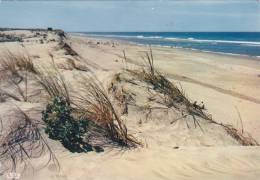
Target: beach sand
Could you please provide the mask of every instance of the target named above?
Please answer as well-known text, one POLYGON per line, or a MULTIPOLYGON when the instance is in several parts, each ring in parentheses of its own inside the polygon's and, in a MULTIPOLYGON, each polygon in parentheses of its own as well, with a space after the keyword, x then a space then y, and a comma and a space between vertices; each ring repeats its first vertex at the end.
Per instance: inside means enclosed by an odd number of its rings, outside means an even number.
MULTIPOLYGON (((132 149, 108 148, 102 153, 91 152, 87 153, 71 153, 56 142, 49 140, 60 164, 60 171, 52 163, 39 170, 47 159, 47 155, 42 157, 30 160, 36 170, 29 169, 22 175, 21 179, 79 180, 84 179, 102 180, 115 179, 121 180, 166 179, 228 180, 256 180, 260 178, 260 148, 256 146, 243 146, 238 143, 221 128, 209 123, 201 123, 203 131, 198 128, 187 128, 184 122, 173 124, 169 123, 176 115, 173 111, 168 114, 161 111, 155 111, 150 121, 142 119, 144 113, 130 106, 128 115, 121 115, 125 120, 130 132, 144 142, 144 146, 132 149)), ((216 122, 232 125, 242 133, 249 133, 256 141, 260 142, 260 90, 260 59, 244 56, 236 56, 163 47, 151 47, 153 52, 155 67, 171 81, 184 90, 187 97, 192 101, 203 102, 208 112, 216 122)), ((82 74, 94 74, 102 82, 104 87, 109 87, 115 73, 125 73, 124 68, 135 69, 144 63, 145 52, 149 52, 149 47, 108 39, 98 39, 73 35, 68 35, 66 41, 79 56, 66 55, 62 49, 58 49, 58 36, 53 32, 40 32, 48 35, 42 44, 42 36, 30 31, 13 31, 4 33, 20 36, 25 40, 21 42, 10 42, 0 43, 0 53, 4 53, 6 49, 13 52, 26 52, 32 56, 34 64, 38 66, 53 62, 49 55, 53 54, 54 62, 72 86, 77 89, 78 84, 74 82, 75 76, 82 74), (69 63, 68 59, 74 59, 74 65, 69 63), (126 61, 123 52, 125 52, 126 61)), ((147 92, 145 88, 121 83, 126 89, 136 94, 136 103, 143 104, 147 103, 141 98, 147 97, 147 92)), ((10 103, 3 101, 0 105, 1 119, 11 117, 9 113, 10 103)), ((41 102, 36 101, 32 103, 10 101, 23 109, 28 109, 32 106, 38 106, 42 107, 41 102)), ((1 177, 6 178, 5 174, 1 177)))

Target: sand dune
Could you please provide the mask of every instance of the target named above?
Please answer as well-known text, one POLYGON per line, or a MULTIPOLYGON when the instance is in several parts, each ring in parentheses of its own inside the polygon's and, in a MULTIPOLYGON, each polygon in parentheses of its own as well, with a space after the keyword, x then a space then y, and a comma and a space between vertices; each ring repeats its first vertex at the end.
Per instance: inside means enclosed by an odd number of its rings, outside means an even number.
MULTIPOLYGON (((206 179, 240 179, 257 180, 260 176, 260 155, 258 146, 242 146, 241 142, 228 133, 224 126, 220 123, 232 125, 241 134, 245 136, 249 134, 260 143, 259 127, 260 89, 260 61, 249 57, 222 55, 170 48, 152 47, 155 62, 155 67, 180 89, 183 89, 190 102, 197 101, 198 105, 202 101, 206 108, 206 113, 213 115, 211 120, 198 116, 194 117, 189 114, 183 116, 187 111, 184 104, 178 103, 176 107, 161 103, 165 94, 156 90, 152 85, 132 74, 130 70, 140 70, 144 62, 143 57, 149 49, 148 47, 129 44, 125 42, 106 39, 98 39, 68 35, 64 38, 59 31, 38 31, 29 30, 18 31, 4 32, 22 38, 23 42, 0 42, 0 52, 3 56, 6 50, 17 53, 26 53, 31 57, 36 69, 44 66, 51 71, 54 67, 58 69, 69 85, 68 89, 73 95, 80 94, 81 83, 78 78, 84 76, 94 76, 102 83, 121 118, 128 128, 128 132, 138 139, 143 145, 136 148, 122 148, 110 146, 104 147, 104 152, 72 153, 66 149, 57 141, 46 138, 50 146, 57 157, 60 166, 60 170, 52 162, 44 166, 48 159, 48 155, 43 155, 39 158, 34 158, 30 160, 32 167, 26 169, 20 179, 65 179, 69 180, 86 179, 104 180, 111 179, 141 180, 146 179, 206 179), (123 96, 126 100, 121 102, 123 96)), ((29 78, 28 103, 6 96, 1 92, 0 101, 0 117, 3 121, 3 129, 8 130, 10 125, 8 123, 16 120, 12 109, 17 106, 26 111, 37 120, 41 120, 41 111, 45 108, 47 99, 33 78, 29 78), (31 111, 34 107, 38 107, 38 111, 31 111), (34 94, 37 89, 40 93, 34 94)), ((19 95, 19 89, 15 89, 6 79, 6 73, 2 71, 0 88, 16 95, 18 99, 24 98, 19 95)), ((0 177, 6 178, 6 172, 0 177)))

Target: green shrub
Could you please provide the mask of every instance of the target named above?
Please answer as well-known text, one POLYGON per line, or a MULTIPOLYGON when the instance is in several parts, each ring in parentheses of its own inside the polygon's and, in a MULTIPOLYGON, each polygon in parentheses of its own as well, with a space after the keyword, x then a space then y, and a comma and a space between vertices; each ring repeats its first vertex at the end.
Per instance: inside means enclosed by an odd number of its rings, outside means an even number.
POLYGON ((54 97, 51 103, 47 105, 46 110, 42 112, 42 118, 45 123, 46 123, 46 127, 45 131, 49 136, 49 138, 61 141, 61 142, 64 146, 66 148, 73 152, 79 152, 88 150, 92 150, 92 147, 88 144, 83 142, 83 136, 87 131, 92 122, 84 119, 76 120, 71 116, 72 109, 68 102, 62 98, 60 97, 54 97))

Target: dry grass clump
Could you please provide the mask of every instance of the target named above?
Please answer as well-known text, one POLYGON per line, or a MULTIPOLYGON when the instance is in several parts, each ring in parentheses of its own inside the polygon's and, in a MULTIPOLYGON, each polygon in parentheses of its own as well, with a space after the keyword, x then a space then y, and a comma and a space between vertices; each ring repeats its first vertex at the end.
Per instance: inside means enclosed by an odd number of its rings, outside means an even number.
POLYGON ((48 94, 50 98, 59 97, 65 98, 66 102, 70 103, 70 96, 67 84, 64 78, 56 68, 54 66, 53 71, 47 70, 47 68, 42 68, 42 70, 39 70, 35 76, 35 77, 37 81, 43 88, 48 94))
POLYGON ((239 142, 241 145, 246 146, 259 146, 258 142, 249 134, 247 134, 241 133, 241 132, 230 125, 227 125, 219 124, 223 126, 228 134, 239 142))
POLYGON ((0 93, 2 96, 9 97, 15 100, 20 101, 28 101, 28 79, 29 73, 37 74, 37 71, 32 61, 31 57, 27 54, 15 54, 10 51, 6 51, 2 57, 0 59, 0 71, 2 72, 3 76, 4 77, 2 77, 9 86, 8 91, 3 88, 0 89, 0 93))
POLYGON ((46 153, 50 154, 49 155, 49 159, 46 164, 51 163, 49 162, 54 162, 54 164, 58 165, 58 162, 55 156, 50 147, 44 138, 41 134, 40 130, 40 126, 42 125, 39 121, 32 119, 23 111, 21 109, 17 108, 15 112, 17 120, 12 123, 8 129, 1 130, 0 141, 1 146, 0 147, 0 156, 1 162, 5 163, 3 167, 6 171, 11 169, 13 173, 16 172, 18 166, 23 165, 23 170, 30 165, 30 161, 32 158, 36 158, 41 156, 46 153))
POLYGON ((33 73, 35 73, 37 72, 31 58, 28 54, 15 54, 8 50, 0 57, 0 63, 1 71, 5 71, 9 72, 13 75, 20 77, 19 72, 20 71, 25 71, 33 73))
POLYGON ((81 83, 84 87, 81 89, 84 94, 83 95, 79 95, 74 99, 76 99, 75 104, 77 111, 81 117, 88 119, 94 122, 105 130, 107 136, 113 141, 119 143, 119 145, 128 146, 132 146, 141 145, 141 143, 136 140, 133 136, 129 134, 125 125, 118 115, 114 107, 104 89, 99 83, 95 83, 99 81, 88 78, 83 77, 81 83))
POLYGON ((166 106, 169 108, 173 107, 180 110, 185 114, 192 115, 193 117, 195 122, 198 122, 196 121, 196 116, 209 120, 212 118, 204 112, 204 106, 202 105, 198 105, 197 102, 192 103, 186 96, 183 90, 178 88, 175 84, 171 82, 163 75, 158 71, 155 69, 154 64, 154 60, 152 51, 150 48, 150 53, 146 53, 146 61, 144 67, 141 71, 136 71, 128 70, 139 77, 138 78, 152 85, 154 90, 164 95, 163 100, 166 106))

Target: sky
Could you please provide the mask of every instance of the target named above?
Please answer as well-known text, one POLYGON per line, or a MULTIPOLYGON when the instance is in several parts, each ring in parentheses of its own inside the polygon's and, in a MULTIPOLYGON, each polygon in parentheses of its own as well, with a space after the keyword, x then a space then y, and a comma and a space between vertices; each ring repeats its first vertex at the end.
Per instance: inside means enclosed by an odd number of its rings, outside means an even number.
POLYGON ((0 27, 38 28, 43 28, 50 27, 63 29, 70 32, 95 32, 140 31, 154 31, 158 32, 163 31, 199 31, 213 31, 217 32, 222 31, 260 31, 260 0, 98 0, 94 1, 88 0, 75 1, 71 0, 59 1, 20 1, 0 0, 0 27))

